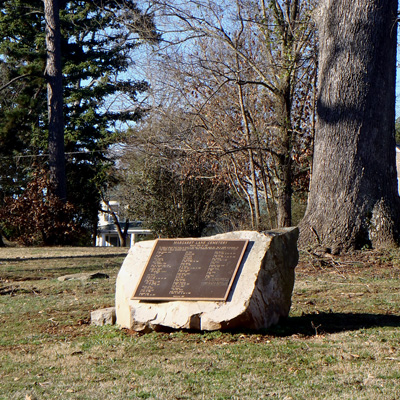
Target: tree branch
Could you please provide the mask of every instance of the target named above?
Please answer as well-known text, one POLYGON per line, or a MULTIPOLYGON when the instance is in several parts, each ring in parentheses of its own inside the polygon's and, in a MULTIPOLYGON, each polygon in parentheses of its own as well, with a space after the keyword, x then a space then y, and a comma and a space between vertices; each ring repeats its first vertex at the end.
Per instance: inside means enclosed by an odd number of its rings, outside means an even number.
POLYGON ((31 76, 30 72, 16 77, 12 79, 7 83, 0 87, 0 91, 4 90, 5 89, 12 84, 17 81, 26 77, 31 76))

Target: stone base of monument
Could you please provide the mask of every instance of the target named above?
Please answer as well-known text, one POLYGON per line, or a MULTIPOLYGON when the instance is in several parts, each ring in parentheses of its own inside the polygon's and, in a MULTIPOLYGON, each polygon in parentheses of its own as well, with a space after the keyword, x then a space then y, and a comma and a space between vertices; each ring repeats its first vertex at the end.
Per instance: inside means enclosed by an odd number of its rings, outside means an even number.
POLYGON ((262 233, 247 231, 232 232, 213 236, 206 239, 219 240, 232 240, 245 239, 249 242, 226 301, 194 300, 183 299, 159 301, 131 299, 141 279, 154 247, 154 241, 137 242, 130 250, 117 277, 116 290, 116 322, 120 327, 140 331, 180 329, 199 330, 225 330, 244 329, 259 330, 278 323, 280 319, 288 316, 291 304, 291 299, 295 276, 294 271, 298 261, 297 241, 298 228, 286 228, 262 233))

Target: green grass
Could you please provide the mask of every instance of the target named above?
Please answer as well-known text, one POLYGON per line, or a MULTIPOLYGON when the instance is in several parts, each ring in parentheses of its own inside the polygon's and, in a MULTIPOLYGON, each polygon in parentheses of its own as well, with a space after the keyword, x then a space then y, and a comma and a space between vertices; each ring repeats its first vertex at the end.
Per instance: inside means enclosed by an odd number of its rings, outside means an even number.
POLYGON ((244 329, 240 332, 155 332, 145 335, 111 326, 95 327, 89 324, 90 312, 95 309, 114 305, 115 280, 124 256, 100 249, 35 249, 31 255, 27 249, 22 249, 25 260, 18 259, 18 249, 0 249, 0 399, 241 399, 353 399, 400 399, 400 252, 380 253, 368 252, 321 263, 304 255, 297 271, 291 313, 287 321, 264 332, 249 332, 244 329), (58 281, 57 276, 88 271, 103 271, 111 278, 87 281, 58 281))

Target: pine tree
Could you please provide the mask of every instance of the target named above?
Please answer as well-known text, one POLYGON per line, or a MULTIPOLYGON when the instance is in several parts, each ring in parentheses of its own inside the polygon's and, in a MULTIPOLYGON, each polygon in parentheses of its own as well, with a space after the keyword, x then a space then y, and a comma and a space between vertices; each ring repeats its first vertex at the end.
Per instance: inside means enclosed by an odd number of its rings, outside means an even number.
MULTIPOLYGON (((116 123, 136 121, 144 112, 138 105, 138 96, 149 87, 145 82, 120 77, 122 73, 127 73, 138 46, 145 42, 156 42, 158 37, 151 15, 143 14, 134 2, 96 1, 60 1, 61 59, 62 64, 64 105, 63 109, 68 200, 75 204, 80 222, 88 227, 96 223, 99 198, 99 188, 107 178, 106 168, 113 162, 107 158, 108 147, 115 142, 116 123), (117 111, 109 105, 119 96, 124 96, 125 102, 117 111)), ((0 199, 7 195, 17 195, 22 192, 30 178, 32 167, 32 161, 48 168, 48 148, 49 120, 47 110, 45 25, 43 2, 39 0, 0 1, 0 159, 2 170, 0 178, 0 199)))

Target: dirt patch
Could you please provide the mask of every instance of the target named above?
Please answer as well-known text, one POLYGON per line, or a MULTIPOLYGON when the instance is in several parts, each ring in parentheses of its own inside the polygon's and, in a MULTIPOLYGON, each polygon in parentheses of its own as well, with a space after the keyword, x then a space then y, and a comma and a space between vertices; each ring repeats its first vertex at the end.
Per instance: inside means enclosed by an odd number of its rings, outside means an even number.
POLYGON ((310 252, 300 251, 300 259, 296 271, 313 275, 325 272, 338 271, 336 272, 356 274, 362 271, 364 274, 368 268, 375 273, 383 270, 385 271, 400 272, 400 253, 396 250, 371 250, 369 251, 357 251, 341 255, 321 254, 317 254, 310 252))
POLYGON ((13 296, 19 294, 36 294, 34 295, 41 294, 39 290, 35 288, 30 289, 22 288, 17 285, 9 285, 11 286, 6 286, 0 287, 0 296, 4 295, 8 295, 13 296))

